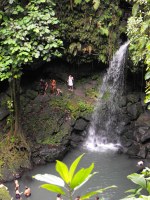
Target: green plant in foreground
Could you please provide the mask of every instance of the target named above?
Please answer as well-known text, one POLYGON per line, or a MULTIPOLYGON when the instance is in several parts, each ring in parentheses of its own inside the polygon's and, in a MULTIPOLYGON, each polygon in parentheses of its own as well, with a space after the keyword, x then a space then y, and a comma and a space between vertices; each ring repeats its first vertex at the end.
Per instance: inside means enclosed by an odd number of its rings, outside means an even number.
MULTIPOLYGON (((71 165, 69 169, 66 164, 62 162, 57 160, 56 163, 56 171, 59 173, 60 177, 50 174, 38 174, 33 177, 34 178, 41 181, 47 182, 49 184, 45 184, 41 185, 41 188, 43 188, 55 193, 59 193, 67 197, 67 199, 72 200, 75 192, 78 189, 97 173, 98 172, 92 172, 94 168, 94 163, 92 163, 89 167, 80 169, 76 172, 77 167, 80 161, 84 154, 83 154, 78 157, 75 160, 71 165)), ((92 191, 81 196, 81 200, 88 199, 92 196, 98 194, 98 193, 102 193, 106 190, 110 188, 114 188, 117 187, 113 185, 102 189, 99 189, 95 191, 92 191)))
POLYGON ((132 193, 123 199, 124 200, 150 200, 150 169, 146 167, 141 173, 141 174, 134 173, 130 175, 127 176, 128 180, 129 179, 138 186, 136 189, 131 189, 125 192, 128 193, 132 193), (143 192, 144 194, 144 195, 142 194, 143 192))

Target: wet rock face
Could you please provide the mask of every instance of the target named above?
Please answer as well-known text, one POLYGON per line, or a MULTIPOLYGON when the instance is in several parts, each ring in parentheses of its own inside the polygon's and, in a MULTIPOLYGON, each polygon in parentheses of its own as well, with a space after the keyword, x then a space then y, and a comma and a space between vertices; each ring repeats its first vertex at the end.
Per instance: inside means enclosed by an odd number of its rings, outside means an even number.
MULTIPOLYGON (((119 110, 118 108, 117 113, 114 117, 114 118, 118 119, 114 121, 112 116, 112 124, 111 129, 113 130, 113 134, 117 135, 120 139, 120 142, 123 148, 123 152, 126 153, 131 156, 134 157, 146 158, 150 156, 150 111, 146 111, 145 107, 143 104, 143 102, 141 94, 136 93, 132 93, 125 96, 121 96, 121 97, 115 99, 116 102, 118 102, 119 110)), ((108 118, 107 116, 108 110, 106 105, 104 103, 103 109, 98 113, 102 114, 105 113, 105 115, 103 115, 103 122, 107 122, 108 118)), ((102 128, 105 124, 101 123, 99 128, 103 130, 102 128)))
POLYGON ((34 165, 38 165, 45 164, 48 162, 53 162, 57 159, 62 159, 67 152, 69 150, 65 147, 67 146, 59 145, 39 145, 37 149, 36 147, 32 153, 32 163, 33 161, 34 165))
POLYGON ((122 130, 120 128, 120 137, 121 143, 123 146, 127 154, 134 157, 144 158, 148 158, 149 157, 150 147, 150 111, 146 110, 141 99, 138 94, 130 94, 123 98, 123 103, 118 105, 122 105, 123 110, 124 114, 125 117, 121 117, 121 123, 125 126, 121 126, 122 130))
MULTIPOLYGON (((95 88, 94 82, 89 84, 85 84, 76 85, 76 94, 68 92, 67 86, 63 84, 58 86, 64 91, 64 96, 59 96, 57 97, 53 94, 47 93, 46 96, 39 94, 39 82, 35 82, 37 83, 26 89, 22 89, 21 96, 22 122, 23 129, 30 145, 31 151, 31 159, 33 166, 55 161, 57 159, 62 159, 64 156, 71 148, 80 146, 86 138, 87 132, 85 131, 88 127, 91 120, 91 113, 84 112, 84 106, 79 113, 75 113, 76 118, 72 117, 70 112, 66 110, 60 109, 60 105, 66 106, 66 101, 71 97, 71 102, 68 109, 72 109, 72 101, 74 107, 74 98, 78 95, 85 98, 85 89, 89 92, 91 87, 95 88), (81 85, 85 86, 80 91, 81 85), (66 94, 65 102, 63 99, 66 94)), ((116 133, 120 139, 123 147, 123 151, 129 155, 144 158, 150 158, 150 113, 146 112, 143 113, 144 109, 140 96, 137 94, 129 94, 129 95, 120 97, 118 104, 121 110, 117 118, 119 120, 114 122, 114 129, 117 125, 116 133)), ((0 124, 4 127, 6 119, 9 114, 7 109, 0 105, 0 120, 0 124)), ((8 169, 3 172, 7 181, 15 178, 11 172, 10 174, 8 169)), ((106 105, 104 102, 101 112, 106 113, 108 110, 106 105)), ((22 175, 23 168, 16 169, 16 174, 22 175)), ((87 99, 94 105, 95 102, 92 100, 90 95, 87 99)), ((67 78, 66 73, 63 79, 65 82, 67 78)), ((103 120, 107 120, 107 116, 104 115, 103 120)), ((26 168, 28 167, 24 166, 22 167, 26 168)))

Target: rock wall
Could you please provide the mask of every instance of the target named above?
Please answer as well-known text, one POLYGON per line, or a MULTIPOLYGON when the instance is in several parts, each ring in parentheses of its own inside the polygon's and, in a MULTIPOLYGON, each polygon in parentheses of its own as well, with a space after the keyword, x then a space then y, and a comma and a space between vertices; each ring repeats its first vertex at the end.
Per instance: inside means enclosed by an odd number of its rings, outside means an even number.
MULTIPOLYGON (((28 142, 30 144, 31 152, 31 159, 26 166, 19 162, 9 170, 8 174, 6 169, 2 180, 11 180, 14 178, 14 174, 21 174, 25 168, 30 169, 35 165, 44 164, 47 162, 52 162, 58 159, 62 159, 67 152, 72 148, 76 148, 84 142, 87 136, 87 131, 91 120, 92 110, 88 112, 91 105, 93 106, 95 103, 100 82, 100 76, 95 76, 91 77, 87 77, 83 79, 75 80, 76 82, 75 89, 73 93, 68 92, 67 86, 65 85, 63 80, 57 80, 57 86, 63 90, 63 96, 58 96, 51 94, 48 90, 46 95, 39 94, 39 80, 36 80, 31 84, 21 89, 22 126, 28 142)), ((121 151, 133 157, 146 158, 150 158, 150 112, 146 110, 141 93, 132 93, 119 98, 118 103, 121 111, 118 117, 119 120, 116 129, 116 133, 120 139, 122 146, 121 151)), ((1 103, 0 106, 0 122, 2 137, 6 134, 9 129, 9 125, 6 123, 9 116, 9 111, 7 108, 6 103, 9 96, 9 90, 4 93, 0 94, 1 103)), ((2 169, 5 165, 1 165, 2 169)), ((17 149, 15 144, 15 150, 17 149)))

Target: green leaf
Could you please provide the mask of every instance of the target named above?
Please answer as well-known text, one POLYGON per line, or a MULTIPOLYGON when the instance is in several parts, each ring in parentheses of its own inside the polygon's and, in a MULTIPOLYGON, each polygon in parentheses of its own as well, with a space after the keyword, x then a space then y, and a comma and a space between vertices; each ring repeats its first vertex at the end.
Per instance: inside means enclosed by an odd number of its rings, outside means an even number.
POLYGON ((100 0, 93 0, 93 6, 94 10, 97 10, 98 9, 100 4, 100 0))
POLYGON ((69 180, 71 183, 72 178, 74 175, 74 173, 81 159, 84 155, 83 153, 82 155, 81 155, 74 161, 70 167, 69 174, 69 180))
POLYGON ((45 182, 56 185, 63 187, 65 186, 65 184, 63 180, 61 178, 54 175, 48 174, 42 174, 44 175, 40 174, 38 174, 32 177, 35 178, 37 180, 45 182))
POLYGON ((39 29, 37 27, 36 29, 35 27, 34 32, 39 33, 39 29))
POLYGON ((100 32, 103 36, 104 35, 108 36, 109 32, 108 28, 106 27, 100 27, 100 32))
POLYGON ((134 17, 137 13, 139 8, 139 4, 137 3, 135 3, 132 8, 132 14, 134 17))
POLYGON ((131 181, 145 189, 146 189, 146 181, 143 175, 135 173, 132 174, 127 176, 127 178, 131 180, 131 181))
POLYGON ((70 187, 73 189, 83 183, 86 179, 87 177, 88 179, 88 177, 92 171, 94 167, 94 163, 92 163, 89 167, 84 169, 85 168, 81 168, 74 176, 71 182, 70 183, 70 187))
POLYGON ((66 164, 60 161, 56 160, 56 170, 60 175, 64 181, 68 184, 69 182, 69 173, 68 168, 66 164))
POLYGON ((74 0, 74 2, 77 6, 77 4, 81 4, 82 0, 74 0))
POLYGON ((40 52, 38 51, 37 53, 36 51, 35 58, 39 58, 40 56, 40 52))
POLYGON ((141 200, 150 200, 150 196, 141 195, 140 198, 137 199, 141 200))
POLYGON ((112 188, 117 188, 117 186, 113 185, 108 187, 107 187, 103 189, 95 190, 97 191, 92 191, 82 196, 81 195, 81 200, 88 199, 93 196, 97 194, 102 193, 106 190, 112 188))
POLYGON ((40 187, 50 191, 52 192, 59 193, 65 195, 65 191, 61 188, 58 186, 50 184, 44 184, 40 186, 40 187))
POLYGON ((94 172, 94 173, 89 175, 83 182, 73 189, 76 190, 77 190, 82 186, 90 179, 96 174, 99 172, 94 172))
POLYGON ((147 43, 146 47, 149 52, 150 50, 150 41, 148 42, 147 43))
POLYGON ((150 194, 150 181, 147 181, 147 188, 146 188, 149 194, 150 194))
POLYGON ((149 71, 147 72, 146 72, 145 76, 145 80, 146 80, 150 79, 150 71, 149 71))
POLYGON ((150 101, 150 94, 147 94, 144 100, 144 103, 149 103, 150 101))

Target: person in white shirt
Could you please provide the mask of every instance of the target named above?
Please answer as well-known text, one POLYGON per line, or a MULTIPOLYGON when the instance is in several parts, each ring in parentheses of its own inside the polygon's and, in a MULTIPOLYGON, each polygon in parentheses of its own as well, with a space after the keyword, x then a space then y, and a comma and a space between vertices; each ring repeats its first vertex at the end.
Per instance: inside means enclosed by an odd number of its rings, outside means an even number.
POLYGON ((74 79, 73 76, 69 75, 68 79, 67 83, 68 81, 68 87, 70 91, 73 91, 73 83, 74 79))

